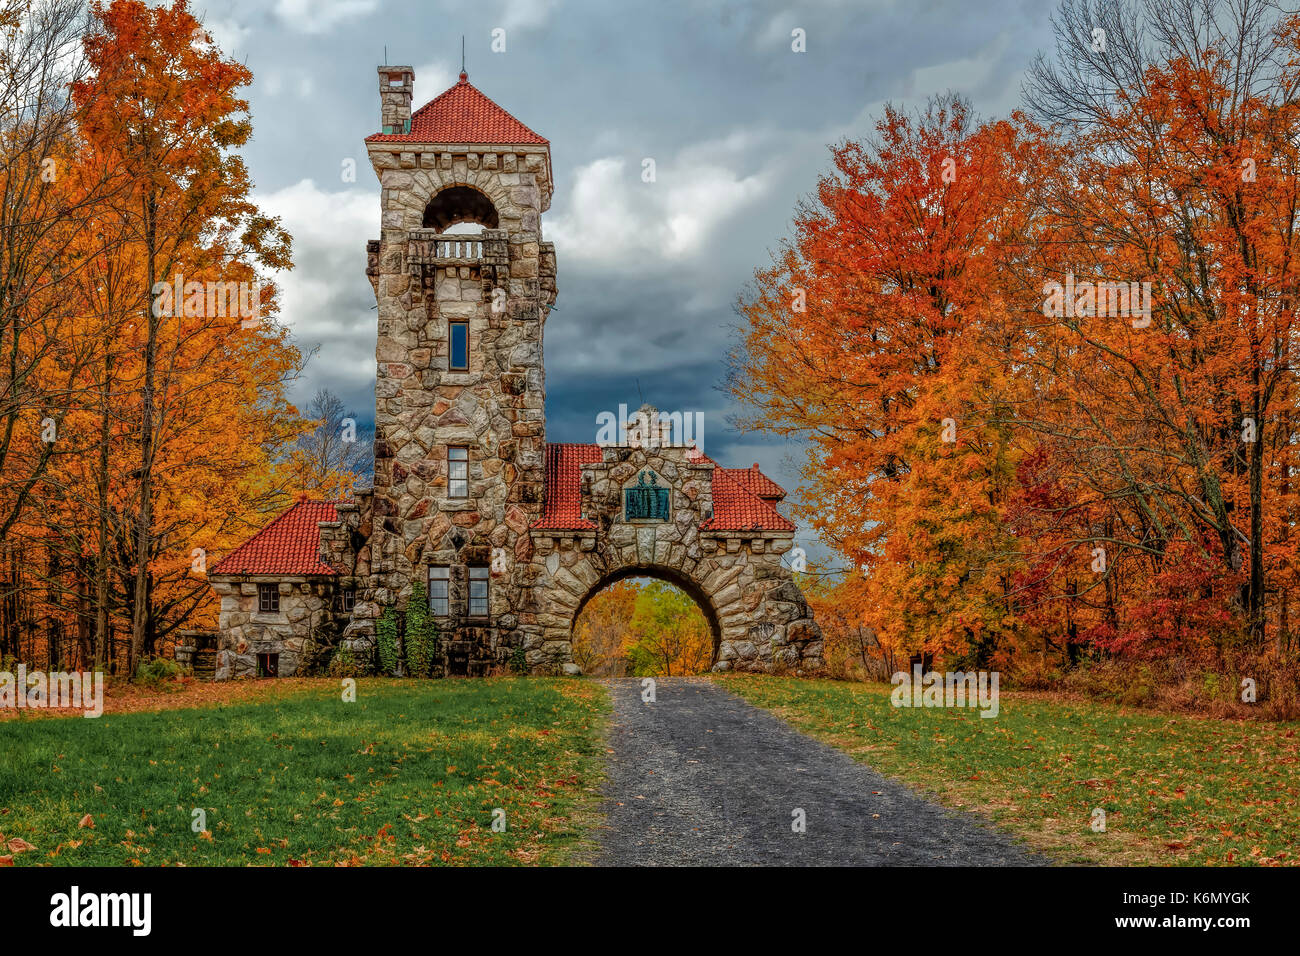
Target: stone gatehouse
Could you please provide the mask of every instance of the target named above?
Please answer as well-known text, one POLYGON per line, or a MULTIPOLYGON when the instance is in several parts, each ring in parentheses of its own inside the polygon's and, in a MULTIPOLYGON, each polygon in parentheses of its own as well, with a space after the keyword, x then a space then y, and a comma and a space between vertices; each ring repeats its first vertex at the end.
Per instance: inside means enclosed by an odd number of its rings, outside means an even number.
POLYGON ((349 502, 300 502, 218 563, 208 577, 221 599, 218 677, 295 673, 305 656, 342 644, 358 655, 372 655, 381 620, 394 617, 399 630, 413 594, 421 595, 438 630, 435 673, 481 675, 512 665, 538 673, 577 673, 570 648, 574 620, 589 599, 609 583, 632 576, 659 577, 682 588, 698 602, 714 632, 715 670, 822 670, 821 633, 781 557, 792 547, 795 526, 775 508, 785 493, 757 468, 725 469, 667 427, 668 419, 647 406, 608 444, 547 444, 543 330, 556 296, 556 256, 540 224, 554 190, 549 143, 468 83, 468 76, 412 113, 413 69, 403 66, 380 66, 381 131, 365 140, 381 188, 380 238, 367 243, 367 272, 378 302, 374 488, 349 502))

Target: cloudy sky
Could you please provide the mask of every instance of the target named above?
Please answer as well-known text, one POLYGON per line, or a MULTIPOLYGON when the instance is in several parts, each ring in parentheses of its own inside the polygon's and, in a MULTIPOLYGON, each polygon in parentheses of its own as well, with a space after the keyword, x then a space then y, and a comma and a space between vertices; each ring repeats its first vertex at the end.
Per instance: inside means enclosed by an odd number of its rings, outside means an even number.
POLYGON ((304 350, 316 350, 294 396, 303 401, 319 386, 338 392, 366 421, 373 421, 375 302, 364 272, 364 243, 379 234, 379 188, 366 160, 362 139, 379 128, 378 64, 414 65, 416 108, 453 84, 459 71, 463 33, 470 82, 551 142, 556 189, 542 232, 557 248, 559 296, 547 326, 548 440, 594 442, 597 413, 646 402, 705 415, 705 451, 730 466, 760 465, 793 493, 799 448, 730 427, 731 402, 719 389, 735 324, 735 298, 787 232, 794 206, 829 166, 828 144, 868 134, 886 102, 912 107, 949 88, 965 94, 985 118, 1019 106, 1022 77, 1036 52, 1050 49, 1050 4, 1044 0, 860 0, 804 2, 569 2, 557 0, 192 0, 220 47, 252 69, 251 107, 255 133, 246 155, 262 208, 283 218, 294 237, 296 268, 284 276, 283 318, 304 350), (656 160, 656 183, 641 182, 644 158, 656 160), (797 27, 806 33, 806 53, 793 52, 791 35, 797 27), (491 52, 493 30, 504 29, 505 52, 491 52), (356 182, 343 181, 347 160, 357 164, 356 182))

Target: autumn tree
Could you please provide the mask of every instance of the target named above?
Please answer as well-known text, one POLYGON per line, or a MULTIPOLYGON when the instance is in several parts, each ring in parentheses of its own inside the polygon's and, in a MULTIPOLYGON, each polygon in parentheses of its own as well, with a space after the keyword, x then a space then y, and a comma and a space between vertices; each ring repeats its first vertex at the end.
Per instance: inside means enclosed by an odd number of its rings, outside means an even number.
POLYGON ((1043 324, 1023 355, 1026 374, 1036 380, 1035 403, 1022 409, 1021 423, 1039 435, 1045 454, 1027 478, 1040 503, 1028 508, 1023 537, 1072 602, 1089 593, 1089 627, 1112 648, 1155 647, 1222 628, 1225 609, 1238 611, 1256 648, 1265 643, 1267 594, 1280 584, 1293 587, 1295 499, 1290 480, 1295 447, 1297 131, 1300 127, 1300 63, 1296 17, 1280 18, 1276 5, 1256 0, 1214 3, 1185 0, 1090 4, 1066 0, 1057 18, 1057 56, 1038 63, 1030 77, 1030 103, 1069 148, 1060 152, 1064 175, 1041 198, 1052 219, 1053 246, 1040 257, 1047 275, 1076 278, 1079 298, 1043 324), (1093 282, 1148 283, 1140 303, 1089 302, 1093 282))
POLYGON ((613 583, 596 594, 589 600, 575 620, 572 645, 574 661, 587 676, 627 676, 628 666, 626 649, 629 643, 639 588, 634 581, 624 580, 613 583))
POLYGON ((702 673, 710 669, 715 651, 712 630, 700 609, 686 593, 664 581, 651 581, 639 589, 625 645, 625 651, 633 676, 681 676, 702 673))
MULTIPOLYGON (((131 660, 140 657, 151 634, 151 563, 161 538, 179 529, 157 527, 160 459, 170 443, 181 439, 181 430, 204 427, 172 416, 200 384, 187 375, 224 350, 249 360, 258 347, 280 345, 282 338, 269 324, 271 290, 265 289, 252 309, 221 308, 206 292, 215 283, 258 284, 257 267, 289 267, 287 234, 248 200, 251 183, 238 150, 251 136, 247 102, 238 95, 252 75, 213 46, 183 0, 156 7, 134 0, 92 5, 95 24, 84 46, 93 75, 73 85, 73 101, 85 107, 80 121, 86 161, 123 170, 129 188, 111 204, 112 256, 134 285, 126 294, 126 338, 138 349, 139 367, 119 369, 117 382, 139 394, 132 546, 135 564, 132 610, 131 660)), ((282 413, 275 403, 250 392, 243 396, 257 414, 282 413)), ((202 447, 199 433, 188 434, 191 454, 202 447)), ((209 419, 207 427, 216 433, 220 419, 209 419)))
POLYGON ((98 170, 94 176, 72 176, 78 109, 66 96, 66 87, 81 77, 86 67, 80 49, 87 22, 84 6, 75 0, 5 0, 0 3, 0 357, 0 558, 6 566, 0 650, 13 649, 19 624, 18 591, 25 587, 19 571, 32 565, 19 532, 59 447, 66 411, 81 390, 80 371, 94 359, 97 319, 81 317, 68 290, 85 268, 98 206, 120 183, 112 170, 98 170))
POLYGON ((947 95, 914 117, 888 107, 871 140, 846 142, 833 149, 834 171, 820 180, 815 199, 798 206, 793 234, 739 305, 746 322, 741 345, 733 354, 732 394, 750 409, 749 424, 808 441, 801 514, 864 576, 866 623, 895 648, 983 653, 1005 628, 1014 555, 1001 517, 1020 450, 1003 419, 1020 395, 1008 360, 1029 295, 1016 266, 1036 228, 1035 209, 1022 201, 1023 185, 1046 162, 1035 130, 1022 119, 980 125, 961 98, 947 95))
POLYGON ((1224 665, 1235 645, 1292 654, 1290 597, 1296 585, 1296 284, 1297 134, 1300 130, 1300 17, 1258 0, 1145 0, 1139 3, 1066 1, 1056 18, 1057 48, 1029 76, 1029 114, 976 125, 961 101, 943 97, 914 119, 887 108, 873 140, 841 144, 814 200, 797 208, 793 236, 741 303, 744 337, 735 355, 734 392, 751 409, 750 423, 808 440, 803 511, 852 569, 836 593, 878 636, 883 652, 937 653, 952 664, 1009 664, 1032 654, 1182 657, 1224 665))

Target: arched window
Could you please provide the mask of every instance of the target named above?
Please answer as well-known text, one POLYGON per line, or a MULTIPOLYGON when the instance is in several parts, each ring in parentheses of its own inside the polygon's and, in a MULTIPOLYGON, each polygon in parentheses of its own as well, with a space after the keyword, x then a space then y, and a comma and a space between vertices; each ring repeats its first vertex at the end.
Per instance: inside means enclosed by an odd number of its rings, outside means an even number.
POLYGON ((488 229, 496 229, 498 225, 498 214, 495 207, 485 194, 474 188, 463 186, 451 186, 437 193, 427 205, 423 215, 423 227, 442 230, 459 223, 477 223, 488 229))

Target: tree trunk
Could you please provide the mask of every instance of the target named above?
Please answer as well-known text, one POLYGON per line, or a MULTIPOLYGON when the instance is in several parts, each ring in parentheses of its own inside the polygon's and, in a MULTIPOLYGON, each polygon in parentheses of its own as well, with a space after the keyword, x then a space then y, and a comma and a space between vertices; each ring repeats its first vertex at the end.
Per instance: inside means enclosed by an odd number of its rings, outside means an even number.
MULTIPOLYGON (((1256 648, 1262 649, 1265 638, 1265 600, 1264 535, 1262 511, 1262 480, 1264 449, 1263 435, 1257 432, 1255 441, 1250 447, 1249 472, 1250 506, 1250 540, 1249 623, 1251 639, 1256 648)), ((1262 430, 1263 420, 1257 416, 1258 429, 1262 430)))
POLYGON ((101 393, 100 443, 96 479, 96 489, 98 548, 94 569, 96 614, 94 638, 93 663, 96 668, 102 665, 109 650, 109 527, 108 502, 110 422, 110 405, 113 357, 110 351, 105 357, 104 378, 101 393))
POLYGON ((146 283, 148 292, 145 297, 147 330, 145 358, 145 374, 142 392, 141 454, 139 501, 136 535, 136 568, 131 642, 128 658, 128 674, 133 678, 138 659, 144 648, 150 629, 149 567, 152 519, 151 484, 153 449, 153 416, 158 319, 153 308, 153 289, 156 279, 156 201, 149 195, 145 200, 146 283))

